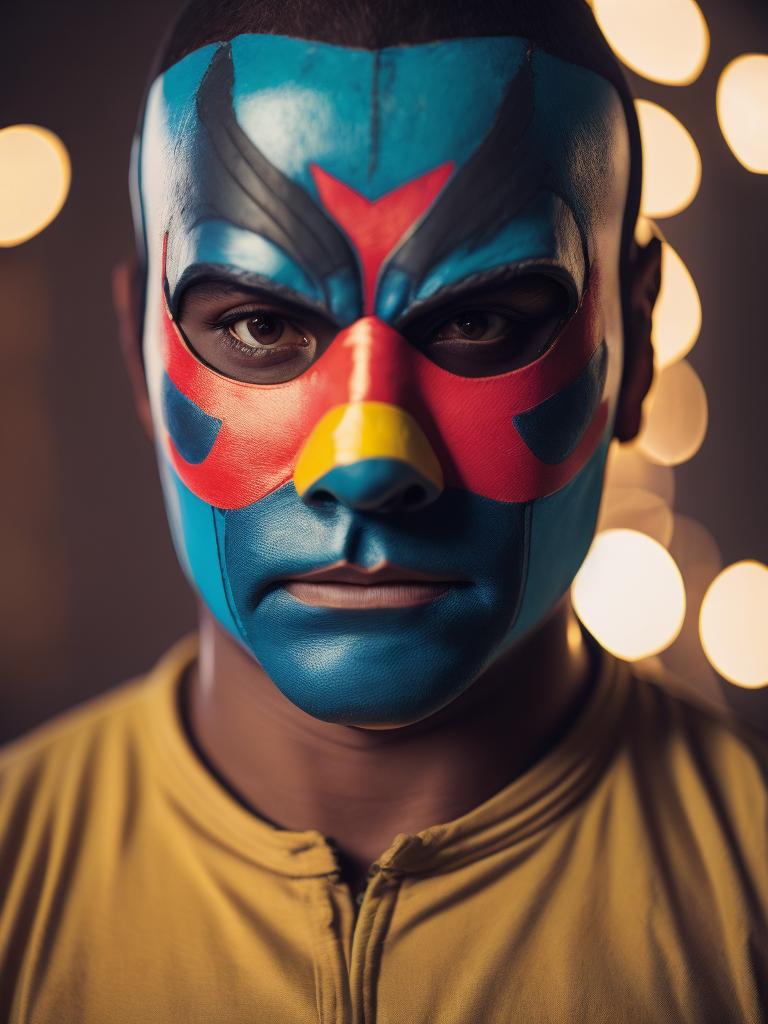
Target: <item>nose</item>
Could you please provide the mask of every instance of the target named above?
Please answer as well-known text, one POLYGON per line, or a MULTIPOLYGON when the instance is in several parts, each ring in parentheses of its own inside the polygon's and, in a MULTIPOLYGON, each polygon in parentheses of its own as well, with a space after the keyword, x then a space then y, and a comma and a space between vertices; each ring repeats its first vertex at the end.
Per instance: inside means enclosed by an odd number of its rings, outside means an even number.
POLYGON ((384 402, 364 401, 344 404, 331 409, 316 425, 299 457, 294 474, 295 489, 305 501, 334 501, 355 509, 383 513, 417 511, 436 499, 443 490, 443 474, 436 455, 421 428, 412 416, 400 407, 384 402))

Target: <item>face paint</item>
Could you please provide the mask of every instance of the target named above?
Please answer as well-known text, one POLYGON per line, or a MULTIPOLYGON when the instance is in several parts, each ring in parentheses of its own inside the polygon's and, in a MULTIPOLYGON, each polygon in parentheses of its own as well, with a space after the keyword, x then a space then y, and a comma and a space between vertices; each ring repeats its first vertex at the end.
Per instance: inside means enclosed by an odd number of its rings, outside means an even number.
POLYGON ((159 78, 150 93, 139 162, 142 215, 148 255, 145 360, 169 516, 182 563, 214 615, 254 655, 288 698, 315 717, 354 724, 402 724, 429 715, 465 689, 503 650, 543 619, 570 584, 591 540, 622 366, 618 259, 629 159, 626 127, 618 96, 606 80, 512 38, 471 39, 369 52, 271 36, 244 36, 194 52, 159 78), (202 360, 182 330, 180 299, 200 282, 223 279, 324 317, 334 325, 329 343, 302 372, 271 384, 234 379, 202 360), (464 376, 409 340, 414 324, 434 318, 480 288, 504 288, 532 271, 556 281, 570 299, 567 322, 531 360, 506 373, 464 376), (385 563, 452 583, 440 597, 411 607, 359 610, 314 607, 293 597, 280 582, 342 563, 370 570, 385 563))

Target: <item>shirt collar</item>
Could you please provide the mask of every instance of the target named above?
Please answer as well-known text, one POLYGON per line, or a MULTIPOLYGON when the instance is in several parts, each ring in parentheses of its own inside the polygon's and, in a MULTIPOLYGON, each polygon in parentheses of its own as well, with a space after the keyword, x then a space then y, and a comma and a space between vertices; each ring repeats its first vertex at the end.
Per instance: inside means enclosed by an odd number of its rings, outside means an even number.
MULTIPOLYGON (((563 739, 529 770, 471 812, 451 822, 426 829, 415 835, 399 834, 374 865, 375 870, 405 874, 417 874, 454 868, 518 844, 523 854, 527 844, 579 803, 595 784, 613 752, 629 691, 628 667, 603 651, 598 678, 586 705, 563 739)), ((179 690, 187 670, 197 656, 197 637, 189 637, 173 647, 147 678, 146 725, 152 737, 165 798, 210 837, 212 843, 229 846, 234 854, 272 871, 295 878, 337 874, 339 870, 332 844, 318 831, 295 832, 274 827, 241 804, 205 766, 187 736, 180 713, 179 690)))

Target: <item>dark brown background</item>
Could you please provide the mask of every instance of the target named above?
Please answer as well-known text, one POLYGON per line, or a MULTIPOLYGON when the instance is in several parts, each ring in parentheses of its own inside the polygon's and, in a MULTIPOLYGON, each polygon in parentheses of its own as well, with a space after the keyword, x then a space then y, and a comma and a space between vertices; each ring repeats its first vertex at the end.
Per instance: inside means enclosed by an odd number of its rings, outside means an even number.
MULTIPOLYGON (((110 270, 130 249, 132 233, 126 186, 129 150, 137 110, 153 49, 177 7, 177 0, 135 0, 126 6, 97 0, 48 0, 8 4, 0 12, 0 126, 31 121, 54 130, 67 144, 73 164, 72 190, 63 212, 50 228, 23 246, 0 251, 0 739, 11 737, 63 708, 148 668, 169 644, 194 625, 194 604, 176 561, 167 530, 152 450, 135 419, 118 349, 110 296, 110 270)), ((727 564, 749 556, 768 563, 766 440, 768 433, 768 340, 765 314, 768 177, 748 173, 732 156, 718 129, 715 111, 716 81, 727 62, 743 52, 768 52, 768 10, 763 0, 699 0, 712 32, 711 55, 700 80, 684 89, 660 86, 632 76, 637 95, 665 105, 686 124, 702 151, 702 189, 689 209, 661 226, 692 272, 702 298, 705 326, 690 359, 705 384, 710 404, 710 427, 703 449, 691 462, 677 469, 677 511, 696 517, 714 533, 727 564)), ((768 690, 749 692, 725 685, 728 699, 752 720, 768 725, 768 690)))

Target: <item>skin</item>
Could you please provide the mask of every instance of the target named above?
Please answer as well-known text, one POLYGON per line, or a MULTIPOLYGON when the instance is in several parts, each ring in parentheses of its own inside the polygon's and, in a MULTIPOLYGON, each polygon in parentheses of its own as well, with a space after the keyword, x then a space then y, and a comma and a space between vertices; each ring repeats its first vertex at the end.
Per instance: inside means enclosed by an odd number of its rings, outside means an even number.
MULTIPOLYGON (((354 890, 363 887, 367 869, 401 831, 412 834, 467 813, 526 771, 560 740, 587 699, 596 672, 566 596, 545 621, 486 670, 465 693, 438 712, 417 723, 394 728, 355 728, 316 720, 293 705, 272 682, 257 662, 215 622, 204 606, 200 608, 200 656, 185 684, 183 699, 187 727, 200 754, 223 783, 251 810, 279 826, 293 830, 317 829, 335 842, 348 881, 354 890)), ((660 285, 661 245, 655 238, 644 248, 633 246, 626 314, 625 367, 614 432, 619 441, 632 440, 641 425, 641 404, 652 379, 651 316, 660 285)), ((371 607, 385 603, 430 600, 446 581, 406 580, 384 570, 351 580, 343 566, 321 579, 285 581, 299 600, 338 607, 371 607)), ((153 431, 141 356, 139 301, 141 283, 131 260, 115 269, 113 290, 120 327, 120 339, 140 418, 150 439, 153 431)), ((419 337, 424 344, 439 344, 440 326, 458 314, 456 308, 437 309, 419 337)), ((239 294, 215 298, 220 314, 251 309, 239 294)), ((476 299, 468 309, 498 310, 497 295, 486 307, 476 299)), ((194 323, 187 308, 187 330, 194 323)))
MULTIPOLYGON (((478 377, 509 372, 536 360, 546 349, 567 319, 569 299, 565 287, 541 275, 523 273, 505 286, 472 291, 397 325, 402 334, 440 366, 463 377, 478 377)), ((269 293, 246 289, 238 282, 221 278, 188 287, 180 302, 179 323, 189 344, 203 361, 230 378, 263 384, 276 383, 297 376, 326 350, 339 329, 315 311, 286 305, 269 293)))

